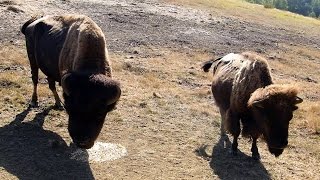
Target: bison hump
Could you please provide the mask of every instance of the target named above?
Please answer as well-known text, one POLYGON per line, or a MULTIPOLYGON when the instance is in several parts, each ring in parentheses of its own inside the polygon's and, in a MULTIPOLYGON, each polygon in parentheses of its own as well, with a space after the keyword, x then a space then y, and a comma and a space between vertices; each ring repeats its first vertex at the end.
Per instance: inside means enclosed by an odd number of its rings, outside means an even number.
POLYGON ((240 67, 238 72, 236 74, 233 83, 233 87, 230 99, 231 105, 231 107, 236 109, 241 112, 243 112, 247 110, 247 103, 251 95, 256 89, 264 87, 268 85, 272 84, 272 79, 270 73, 270 71, 268 65, 266 61, 256 60, 244 60, 241 67, 240 67))

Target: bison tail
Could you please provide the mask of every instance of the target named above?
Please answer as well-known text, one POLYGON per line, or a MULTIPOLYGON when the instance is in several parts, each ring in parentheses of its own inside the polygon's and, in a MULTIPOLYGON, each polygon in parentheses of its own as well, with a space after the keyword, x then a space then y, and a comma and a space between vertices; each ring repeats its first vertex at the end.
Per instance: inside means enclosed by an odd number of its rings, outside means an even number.
POLYGON ((25 22, 21 28, 21 32, 25 35, 25 33, 27 26, 28 26, 33 22, 38 19, 36 18, 38 17, 32 17, 26 22, 25 22))
POLYGON ((223 58, 221 56, 220 58, 213 60, 215 59, 212 59, 208 61, 204 62, 201 68, 202 68, 204 72, 208 72, 214 62, 219 60, 223 58))

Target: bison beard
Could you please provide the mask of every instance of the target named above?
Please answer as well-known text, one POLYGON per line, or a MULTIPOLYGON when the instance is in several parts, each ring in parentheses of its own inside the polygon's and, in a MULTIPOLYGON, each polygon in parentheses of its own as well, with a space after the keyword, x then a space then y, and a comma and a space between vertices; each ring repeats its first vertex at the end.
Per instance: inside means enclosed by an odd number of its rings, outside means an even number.
POLYGON ((92 147, 100 132, 104 123, 107 113, 114 109, 116 104, 120 97, 121 91, 119 83, 111 78, 111 70, 110 63, 108 59, 104 35, 101 29, 88 17, 81 15, 64 15, 60 16, 46 16, 38 19, 33 17, 22 26, 21 31, 25 36, 28 55, 30 63, 34 89, 30 106, 37 106, 37 96, 38 68, 48 77, 49 86, 55 98, 55 104, 57 107, 61 106, 59 97, 56 91, 55 82, 59 82, 62 86, 65 103, 65 108, 69 116, 68 129, 70 135, 75 144, 82 148, 88 148, 92 147))
POLYGON ((273 84, 268 64, 265 59, 253 53, 246 52, 241 54, 230 54, 218 59, 205 62, 202 68, 206 73, 213 64, 214 66, 212 88, 212 92, 216 103, 219 108, 221 116, 221 135, 225 136, 226 131, 232 134, 233 138, 232 149, 233 154, 236 154, 238 150, 238 137, 241 133, 240 124, 243 124, 242 136, 252 138, 252 145, 251 150, 253 159, 261 159, 257 147, 257 139, 262 136, 266 141, 269 151, 277 157, 281 155, 288 142, 288 132, 289 122, 293 116, 293 111, 297 109, 296 104, 301 103, 302 99, 298 97, 296 88, 291 86, 273 84))

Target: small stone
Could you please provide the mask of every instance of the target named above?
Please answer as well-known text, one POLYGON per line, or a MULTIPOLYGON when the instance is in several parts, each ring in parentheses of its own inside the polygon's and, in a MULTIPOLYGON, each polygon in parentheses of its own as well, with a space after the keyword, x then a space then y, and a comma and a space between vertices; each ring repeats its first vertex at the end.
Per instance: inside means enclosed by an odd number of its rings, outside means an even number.
POLYGON ((154 97, 158 98, 162 98, 164 97, 160 94, 156 92, 154 92, 153 95, 154 97))
POLYGON ((25 11, 16 6, 11 5, 7 7, 7 10, 17 13, 22 13, 25 11))
POLYGON ((134 54, 139 54, 139 51, 138 50, 134 50, 133 53, 134 54))
POLYGON ((139 104, 140 107, 145 108, 147 105, 147 103, 145 102, 143 102, 139 104))

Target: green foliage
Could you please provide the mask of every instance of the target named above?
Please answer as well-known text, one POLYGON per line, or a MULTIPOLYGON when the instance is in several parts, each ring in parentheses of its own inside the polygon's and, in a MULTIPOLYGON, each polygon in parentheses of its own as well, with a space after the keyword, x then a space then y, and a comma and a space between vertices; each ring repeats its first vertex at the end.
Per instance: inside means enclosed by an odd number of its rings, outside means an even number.
POLYGON ((275 8, 283 10, 287 10, 296 13, 301 14, 307 16, 316 17, 320 17, 320 0, 245 0, 251 3, 259 4, 264 5, 265 8, 275 8))
POLYGON ((308 15, 308 16, 312 17, 316 17, 316 14, 313 12, 308 15))
POLYGON ((274 8, 273 4, 264 4, 264 7, 270 9, 274 8))
POLYGON ((263 4, 265 8, 274 8, 273 0, 264 0, 264 3, 263 4))
POLYGON ((320 17, 320 0, 313 0, 312 2, 313 12, 314 12, 316 17, 320 17))
POLYGON ((283 10, 287 10, 288 8, 288 4, 287 0, 274 0, 274 4, 275 8, 283 10))

